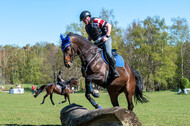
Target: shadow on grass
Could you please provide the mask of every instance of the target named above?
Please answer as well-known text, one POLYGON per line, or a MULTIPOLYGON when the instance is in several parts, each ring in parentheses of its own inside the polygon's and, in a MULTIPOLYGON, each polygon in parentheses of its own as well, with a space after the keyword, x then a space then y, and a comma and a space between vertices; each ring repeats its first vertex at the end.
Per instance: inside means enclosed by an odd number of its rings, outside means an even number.
MULTIPOLYGON (((76 93, 85 93, 86 90, 84 89, 79 90, 81 91, 75 92, 76 93)), ((104 93, 108 93, 106 89, 102 89, 101 91, 98 92, 104 93)), ((95 89, 93 90, 98 90, 96 89, 95 89)))
POLYGON ((176 92, 180 89, 171 89, 168 91, 175 92, 176 92))

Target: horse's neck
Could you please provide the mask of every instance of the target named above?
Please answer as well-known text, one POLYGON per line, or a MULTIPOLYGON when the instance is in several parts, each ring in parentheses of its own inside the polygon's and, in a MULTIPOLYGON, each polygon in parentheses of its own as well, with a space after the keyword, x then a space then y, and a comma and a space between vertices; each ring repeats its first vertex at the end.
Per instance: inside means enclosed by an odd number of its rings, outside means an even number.
POLYGON ((77 46, 79 53, 78 55, 82 55, 86 58, 89 54, 90 50, 95 47, 96 48, 94 45, 86 40, 79 39, 75 38, 73 43, 77 46))

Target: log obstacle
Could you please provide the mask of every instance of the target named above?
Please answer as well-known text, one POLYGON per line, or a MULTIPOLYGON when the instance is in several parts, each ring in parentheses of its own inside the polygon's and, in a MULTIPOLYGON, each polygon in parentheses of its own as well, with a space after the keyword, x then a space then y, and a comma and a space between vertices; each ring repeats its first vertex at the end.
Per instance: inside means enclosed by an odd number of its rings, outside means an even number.
POLYGON ((92 110, 89 110, 80 105, 75 104, 71 104, 63 108, 60 113, 60 119, 63 126, 141 126, 141 123, 140 123, 138 118, 135 113, 131 111, 121 107, 104 108, 92 110))

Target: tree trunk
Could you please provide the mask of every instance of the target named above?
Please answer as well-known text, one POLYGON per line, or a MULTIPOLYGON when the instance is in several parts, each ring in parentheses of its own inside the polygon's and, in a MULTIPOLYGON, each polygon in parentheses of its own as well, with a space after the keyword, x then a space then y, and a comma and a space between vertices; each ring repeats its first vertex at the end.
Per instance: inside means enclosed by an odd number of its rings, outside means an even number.
POLYGON ((133 125, 137 126, 141 126, 141 124, 138 119, 136 115, 131 111, 121 107, 105 108, 93 110, 88 110, 88 109, 76 104, 71 104, 62 109, 60 115, 62 116, 60 117, 62 125, 67 126, 106 126, 110 125, 108 126, 133 126, 133 125))

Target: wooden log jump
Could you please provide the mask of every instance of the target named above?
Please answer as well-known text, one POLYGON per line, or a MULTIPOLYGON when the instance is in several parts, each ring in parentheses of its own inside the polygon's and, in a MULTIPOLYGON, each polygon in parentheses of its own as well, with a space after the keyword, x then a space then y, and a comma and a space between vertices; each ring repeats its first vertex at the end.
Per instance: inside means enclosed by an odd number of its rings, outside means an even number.
POLYGON ((141 126, 141 124, 135 113, 131 111, 121 107, 119 107, 105 108, 93 110, 89 110, 80 105, 75 104, 71 104, 62 109, 60 115, 62 117, 60 117, 62 125, 67 126, 141 126))

